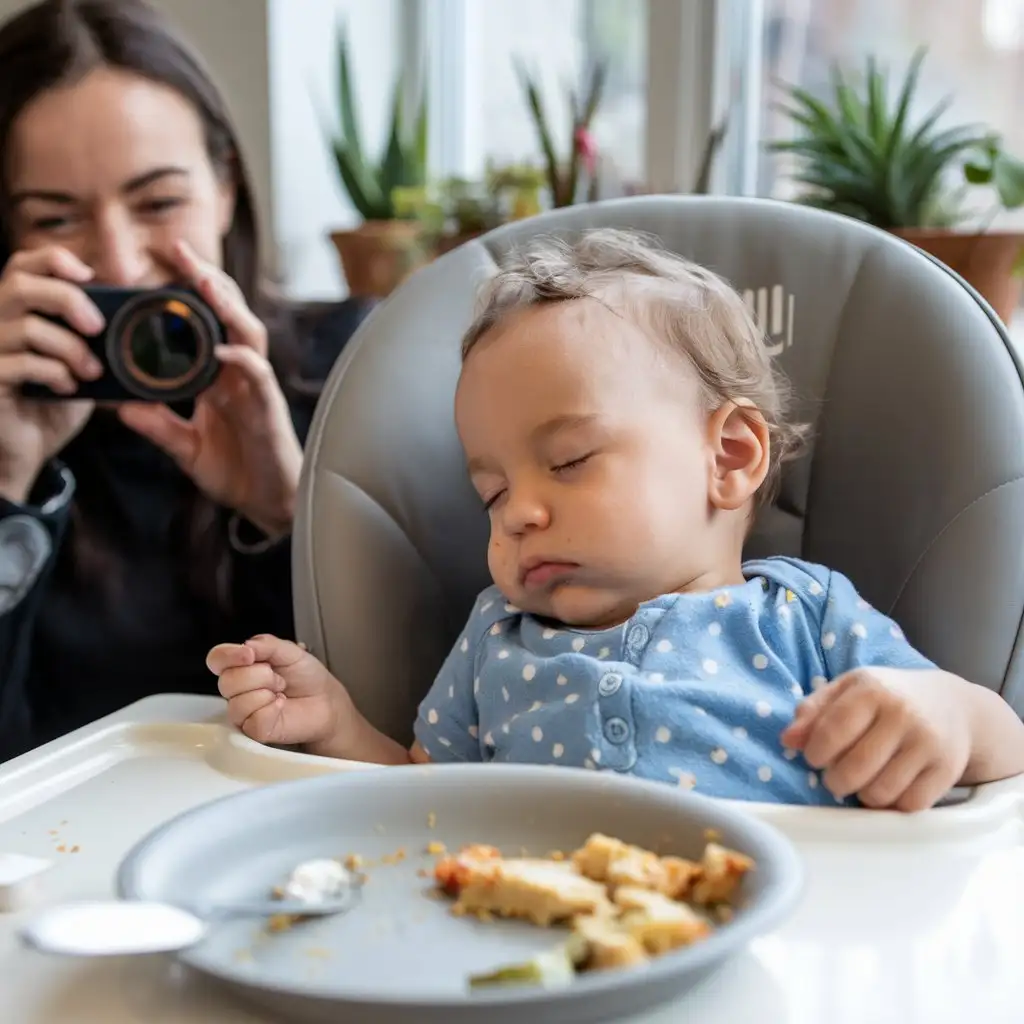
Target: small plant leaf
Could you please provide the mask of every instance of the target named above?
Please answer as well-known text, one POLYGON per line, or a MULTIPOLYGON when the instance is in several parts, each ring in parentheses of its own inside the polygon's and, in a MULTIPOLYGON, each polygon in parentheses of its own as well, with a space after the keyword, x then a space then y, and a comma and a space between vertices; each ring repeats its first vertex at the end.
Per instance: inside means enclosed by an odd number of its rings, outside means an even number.
POLYGON ((394 206, 392 198, 395 188, 414 183, 406 181, 406 155, 403 148, 404 138, 404 126, 403 107, 405 100, 404 76, 400 76, 395 86, 391 106, 391 122, 387 142, 379 170, 379 177, 382 193, 387 197, 391 208, 390 216, 394 216, 394 206))
POLYGON ((1005 209, 1015 209, 1024 205, 1024 163, 1010 155, 1000 152, 995 159, 993 165, 992 179, 1001 203, 1005 209))
POLYGON ((343 23, 339 23, 337 30, 338 69, 337 73, 338 97, 342 136, 353 159, 362 161, 363 157, 360 129, 356 111, 357 107, 352 86, 347 32, 343 23))
POLYGON ((966 180, 970 183, 976 185, 982 185, 991 184, 993 177, 993 170, 991 164, 987 164, 983 165, 975 162, 969 162, 964 165, 964 175, 966 180))
POLYGON ((880 71, 873 57, 869 57, 866 83, 867 89, 867 103, 868 129, 870 137, 875 145, 881 145, 886 142, 888 135, 888 124, 886 92, 886 78, 884 72, 880 71))
POLYGON ((925 47, 920 47, 913 55, 907 72, 904 78, 896 104, 896 110, 887 142, 886 153, 887 159, 891 159, 898 149, 905 144, 903 133, 905 123, 918 81, 922 64, 928 51, 925 47))
POLYGON ((366 169, 361 160, 340 143, 336 143, 333 150, 339 175, 353 205, 364 220, 384 219, 386 215, 386 204, 377 182, 374 177, 366 173, 366 169))
POLYGON ((559 165, 539 89, 532 76, 521 61, 515 60, 514 66, 526 99, 534 124, 543 155, 547 174, 547 182, 552 195, 552 202, 556 205, 565 205, 560 201, 563 189, 559 165))

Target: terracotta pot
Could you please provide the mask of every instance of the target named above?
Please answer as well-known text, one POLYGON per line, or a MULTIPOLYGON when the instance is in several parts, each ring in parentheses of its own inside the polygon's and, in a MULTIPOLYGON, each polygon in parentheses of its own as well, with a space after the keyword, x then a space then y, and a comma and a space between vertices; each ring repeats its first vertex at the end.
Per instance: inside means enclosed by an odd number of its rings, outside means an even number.
POLYGON ((367 221, 352 230, 333 232, 330 237, 337 251, 350 293, 353 297, 368 298, 385 298, 414 270, 426 262, 429 256, 421 242, 421 228, 413 221, 394 220, 390 221, 367 221))
POLYGON ((435 251, 438 256, 443 255, 449 252, 463 244, 472 240, 486 233, 486 231, 470 231, 441 237, 435 245, 435 251))
POLYGON ((961 276, 985 298, 1004 322, 1008 323, 1013 316, 1021 296, 1021 278, 1012 272, 1024 243, 1024 233, 1008 232, 991 232, 968 234, 932 229, 899 229, 893 233, 919 247, 940 260, 961 276))

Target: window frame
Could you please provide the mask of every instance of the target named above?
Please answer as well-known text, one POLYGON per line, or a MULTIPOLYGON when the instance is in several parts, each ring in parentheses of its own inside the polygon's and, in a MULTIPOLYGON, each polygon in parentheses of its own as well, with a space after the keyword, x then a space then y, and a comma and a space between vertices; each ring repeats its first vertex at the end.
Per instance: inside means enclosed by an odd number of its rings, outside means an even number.
MULTIPOLYGON (((657 192, 688 191, 699 165, 706 137, 728 104, 727 39, 736 19, 735 3, 742 7, 747 0, 635 0, 646 7, 647 49, 645 176, 648 189, 657 192)), ((486 162, 476 85, 486 73, 474 44, 482 28, 482 0, 402 0, 406 35, 402 50, 405 66, 421 66, 425 53, 430 123, 430 168, 433 176, 479 178, 486 162)), ((734 146, 757 130, 746 121, 731 125, 722 158, 734 146)), ((732 186, 725 159, 718 159, 711 189, 718 192, 732 186)), ((756 82, 756 76, 742 75, 740 80, 756 82)))

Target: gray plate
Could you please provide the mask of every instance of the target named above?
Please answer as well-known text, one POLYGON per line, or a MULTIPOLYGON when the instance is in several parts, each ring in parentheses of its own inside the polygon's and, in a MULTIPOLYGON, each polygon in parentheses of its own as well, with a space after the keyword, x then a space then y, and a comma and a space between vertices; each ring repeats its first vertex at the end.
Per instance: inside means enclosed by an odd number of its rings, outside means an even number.
POLYGON ((190 904, 262 897, 303 859, 354 853, 374 862, 404 850, 402 862, 371 867, 358 906, 345 916, 304 922, 285 932, 268 935, 259 921, 235 921, 217 925, 201 943, 178 955, 186 963, 233 986, 243 996, 289 1021, 442 1024, 462 1022, 557 1024, 622 1018, 673 998, 697 983, 756 935, 772 930, 794 908, 802 883, 801 861, 788 839, 734 805, 715 802, 664 784, 648 783, 610 773, 535 766, 486 764, 391 768, 270 785, 221 799, 179 816, 140 842, 121 864, 116 883, 121 897, 190 904), (744 884, 742 910, 705 942, 662 958, 642 970, 590 974, 561 990, 510 988, 470 994, 466 977, 554 947, 564 934, 514 922, 485 923, 451 916, 447 902, 433 898, 427 844, 440 841, 452 850, 471 842, 494 844, 510 855, 572 850, 596 830, 665 854, 700 857, 708 828, 717 830, 722 842, 756 858, 757 867, 744 884))

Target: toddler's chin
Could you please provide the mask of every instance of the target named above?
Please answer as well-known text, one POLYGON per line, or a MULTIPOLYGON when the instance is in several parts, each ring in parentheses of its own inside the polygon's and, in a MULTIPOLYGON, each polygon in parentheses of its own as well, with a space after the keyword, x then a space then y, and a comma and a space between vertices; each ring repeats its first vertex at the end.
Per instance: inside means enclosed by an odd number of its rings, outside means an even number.
POLYGON ((547 610, 534 613, 560 622, 569 627, 594 630, 613 627, 627 620, 632 614, 632 607, 619 596, 589 588, 566 586, 556 588, 548 597, 547 610))

